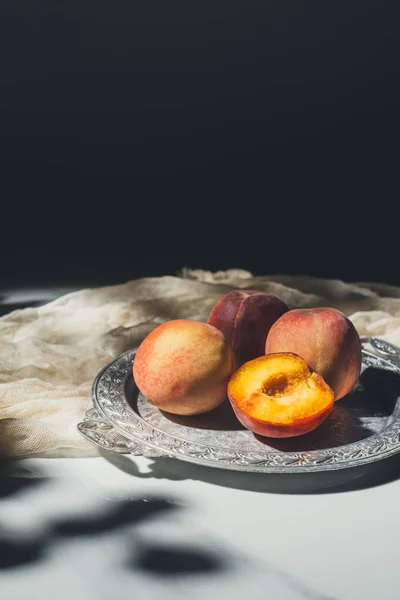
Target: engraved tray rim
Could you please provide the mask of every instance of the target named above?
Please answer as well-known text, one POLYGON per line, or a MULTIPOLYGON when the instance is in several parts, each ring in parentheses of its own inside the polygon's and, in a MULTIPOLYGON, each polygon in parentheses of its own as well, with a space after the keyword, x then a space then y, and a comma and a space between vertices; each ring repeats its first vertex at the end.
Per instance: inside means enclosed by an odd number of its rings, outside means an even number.
MULTIPOLYGON (((132 366, 137 348, 134 348, 117 357, 102 369, 93 381, 92 390, 92 398, 93 408, 88 411, 85 420, 78 424, 78 430, 82 435, 101 447, 111 451, 124 454, 143 455, 149 457, 168 457, 203 466, 239 471, 265 473, 293 473, 327 471, 356 467, 379 461, 400 452, 400 399, 396 404, 391 422, 381 431, 361 440, 335 447, 316 450, 285 452, 263 450, 257 451, 237 451, 216 447, 170 433, 148 423, 130 406, 125 395, 125 388, 128 378, 132 376, 132 366)), ((362 344, 369 343, 380 356, 363 348, 362 352, 363 364, 392 371, 400 375, 400 362, 387 357, 400 357, 400 348, 376 338, 362 338, 362 344)))

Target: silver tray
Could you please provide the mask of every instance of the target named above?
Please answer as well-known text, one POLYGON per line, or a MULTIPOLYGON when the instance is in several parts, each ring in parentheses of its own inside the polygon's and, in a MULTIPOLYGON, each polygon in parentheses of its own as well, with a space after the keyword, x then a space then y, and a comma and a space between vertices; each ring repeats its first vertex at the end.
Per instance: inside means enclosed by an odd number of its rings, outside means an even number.
POLYGON ((119 357, 101 371, 93 382, 92 393, 93 407, 87 412, 85 420, 78 424, 78 429, 83 436, 104 449, 120 454, 143 455, 147 457, 168 457, 204 466, 248 472, 285 473, 338 470, 367 464, 392 456, 400 451, 400 348, 376 338, 362 338, 362 368, 359 381, 350 394, 335 404, 334 410, 327 420, 314 431, 299 437, 276 440, 258 437, 242 427, 235 417, 228 401, 213 411, 196 417, 180 417, 164 413, 155 407, 138 391, 131 374, 136 350, 132 350, 119 357))

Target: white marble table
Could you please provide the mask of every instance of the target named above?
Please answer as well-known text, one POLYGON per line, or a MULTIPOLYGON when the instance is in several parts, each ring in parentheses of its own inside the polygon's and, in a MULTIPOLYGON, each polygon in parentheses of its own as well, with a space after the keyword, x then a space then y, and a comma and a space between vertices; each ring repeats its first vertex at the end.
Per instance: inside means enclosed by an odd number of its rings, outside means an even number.
POLYGON ((398 600, 400 585, 397 547, 400 531, 400 482, 396 478, 398 459, 374 467, 376 476, 357 476, 349 471, 347 483, 335 482, 330 475, 323 483, 297 476, 283 477, 238 473, 194 466, 169 459, 134 458, 103 453, 98 458, 76 459, 24 459, 3 466, 0 482, 0 548, 3 552, 0 573, 2 596, 5 600, 55 597, 59 600, 87 600, 131 597, 146 600, 163 598, 167 600, 241 598, 284 600, 321 599, 359 600, 398 600))

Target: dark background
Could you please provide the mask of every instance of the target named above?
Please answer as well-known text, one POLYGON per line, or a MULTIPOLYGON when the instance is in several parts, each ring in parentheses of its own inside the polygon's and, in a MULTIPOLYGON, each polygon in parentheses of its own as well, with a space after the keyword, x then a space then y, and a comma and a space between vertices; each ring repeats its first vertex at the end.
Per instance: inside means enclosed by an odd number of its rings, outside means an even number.
POLYGON ((108 2, 37 0, 3 0, 0 10, 0 43, 1 279, 3 285, 117 282, 138 276, 174 273, 183 266, 215 270, 233 267, 247 268, 255 273, 291 273, 400 284, 396 207, 399 203, 399 68, 400 44, 397 2, 375 1, 232 0, 108 2))

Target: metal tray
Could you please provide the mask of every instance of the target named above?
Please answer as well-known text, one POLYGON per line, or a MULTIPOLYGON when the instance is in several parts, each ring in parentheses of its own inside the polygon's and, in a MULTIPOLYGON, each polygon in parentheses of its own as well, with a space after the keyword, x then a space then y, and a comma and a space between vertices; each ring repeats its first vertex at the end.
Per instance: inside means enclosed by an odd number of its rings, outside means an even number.
POLYGON ((78 424, 78 429, 83 436, 103 448, 119 454, 143 455, 147 457, 170 457, 204 466, 248 472, 277 473, 293 473, 336 470, 359 466, 386 458, 400 451, 400 348, 376 338, 363 338, 362 369, 359 381, 351 393, 337 403, 328 419, 314 431, 299 437, 284 439, 270 439, 258 437, 242 427, 234 415, 228 401, 213 411, 196 417, 180 417, 164 413, 155 407, 138 391, 131 374, 136 350, 129 351, 115 360, 100 372, 93 383, 92 394, 93 407, 87 412, 85 420, 78 424))

